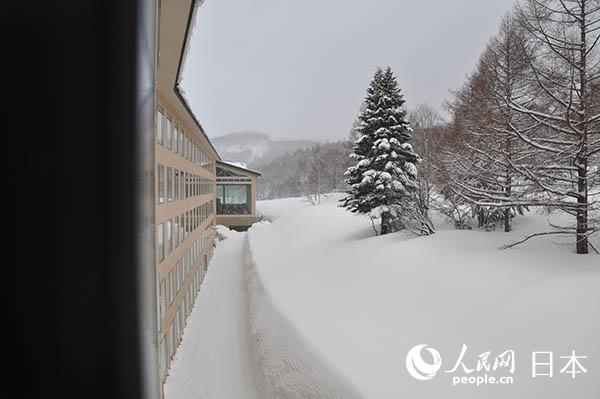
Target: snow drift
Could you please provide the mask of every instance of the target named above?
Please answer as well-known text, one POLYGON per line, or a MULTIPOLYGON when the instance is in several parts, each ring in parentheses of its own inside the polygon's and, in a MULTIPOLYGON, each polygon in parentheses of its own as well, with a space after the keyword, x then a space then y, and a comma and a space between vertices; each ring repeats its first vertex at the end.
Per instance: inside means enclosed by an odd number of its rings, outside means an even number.
MULTIPOLYGON (((263 296, 256 319, 263 325, 281 323, 283 328, 254 332, 268 344, 278 342, 274 352, 288 350, 289 357, 297 352, 298 340, 311 354, 308 362, 315 358, 334 372, 340 382, 366 398, 526 398, 564 398, 575 393, 578 398, 600 398, 600 348, 598 344, 600 304, 600 256, 573 254, 572 239, 541 237, 510 250, 498 250, 502 245, 515 241, 530 233, 547 229, 547 215, 533 213, 514 219, 514 232, 457 231, 438 221, 438 233, 432 236, 415 238, 400 233, 375 237, 369 220, 337 207, 337 194, 315 206, 291 200, 258 204, 258 209, 267 216, 278 215, 271 224, 253 226, 247 233, 263 296), (464 376, 462 368, 453 374, 448 372, 457 361, 463 345, 468 346, 464 362, 474 369, 480 354, 490 350, 492 357, 510 349, 517 353, 513 385, 452 385, 454 376, 464 376), (442 354, 442 369, 435 378, 422 382, 410 376, 405 365, 406 354, 418 344, 428 344, 442 354), (532 377, 532 355, 533 351, 552 351, 555 357, 554 378, 532 377), (561 357, 572 351, 588 357, 582 360, 588 372, 574 378, 559 371, 566 365, 561 357), (273 332, 292 331, 294 336, 262 337, 273 332), (272 307, 279 320, 262 320, 270 317, 272 307)), ((280 356, 283 364, 289 358, 268 352, 274 348, 262 347, 269 356, 280 356)))
POLYGON ((311 348, 299 333, 274 304, 262 281, 252 256, 252 252, 248 238, 245 239, 244 259, 248 288, 249 322, 250 358, 256 388, 259 397, 265 399, 349 399, 361 397, 350 383, 346 381, 311 348))

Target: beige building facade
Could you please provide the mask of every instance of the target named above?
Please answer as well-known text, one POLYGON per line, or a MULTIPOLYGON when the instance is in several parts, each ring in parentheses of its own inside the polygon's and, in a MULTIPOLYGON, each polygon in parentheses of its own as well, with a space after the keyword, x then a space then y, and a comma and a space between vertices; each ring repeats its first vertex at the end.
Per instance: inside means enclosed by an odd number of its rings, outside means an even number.
POLYGON ((179 87, 180 76, 191 29, 200 1, 190 0, 162 0, 157 3, 157 43, 156 54, 154 147, 155 223, 156 241, 155 245, 157 294, 159 380, 162 389, 174 356, 180 344, 184 328, 197 296, 211 257, 215 237, 214 226, 216 222, 216 164, 219 156, 185 100, 179 87))

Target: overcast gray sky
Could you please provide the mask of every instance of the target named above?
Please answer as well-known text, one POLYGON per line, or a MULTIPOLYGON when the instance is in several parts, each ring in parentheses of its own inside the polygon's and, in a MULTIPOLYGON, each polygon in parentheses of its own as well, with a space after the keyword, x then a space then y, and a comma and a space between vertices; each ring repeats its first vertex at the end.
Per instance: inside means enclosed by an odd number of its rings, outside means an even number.
POLYGON ((254 131, 266 133, 275 139, 299 139, 336 140, 347 136, 375 68, 379 66, 392 66, 409 107, 425 102, 440 108, 449 97, 449 90, 460 86, 468 72, 473 69, 486 43, 495 32, 502 16, 510 10, 514 0, 206 0, 199 10, 190 46, 182 84, 193 109, 209 136, 213 137, 235 131, 254 131))

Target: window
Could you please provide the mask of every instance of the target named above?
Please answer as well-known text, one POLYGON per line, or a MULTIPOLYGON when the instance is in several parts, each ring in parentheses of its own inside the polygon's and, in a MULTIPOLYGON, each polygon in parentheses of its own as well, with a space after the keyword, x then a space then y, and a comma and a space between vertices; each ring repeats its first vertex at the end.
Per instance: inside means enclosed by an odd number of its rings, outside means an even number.
POLYGON ((187 159, 188 140, 188 139, 187 135, 185 135, 183 139, 183 157, 187 159))
POLYGON ((180 233, 179 220, 179 216, 176 216, 173 220, 173 224, 174 242, 174 246, 176 249, 179 245, 180 241, 180 233))
POLYGON ((167 244, 167 253, 169 254, 172 252, 173 248, 173 242, 172 225, 172 221, 170 220, 169 219, 166 223, 167 244))
POLYGON ((171 269, 168 274, 168 285, 169 293, 168 291, 169 304, 172 304, 174 299, 174 291, 175 293, 174 286, 173 272, 171 269))
POLYGON ((172 169, 171 167, 167 167, 167 201, 170 202, 173 200, 173 182, 172 169))
POLYGON ((184 176, 184 198, 189 198, 189 194, 188 185, 189 174, 187 173, 185 173, 184 176))
POLYGON ((160 350, 160 364, 159 362, 160 368, 160 377, 164 377, 166 370, 168 354, 167 347, 167 343, 165 339, 163 339, 165 338, 161 339, 160 350))
POLYGON ((185 328, 185 317, 187 316, 188 306, 188 291, 186 291, 182 303, 182 307, 181 307, 183 315, 183 324, 185 328))
POLYGON ((183 213, 180 217, 180 227, 179 238, 181 243, 185 242, 184 241, 185 235, 185 218, 183 213))
POLYGON ((176 291, 178 294, 180 290, 181 280, 181 262, 177 262, 176 267, 176 291))
POLYGON ((217 213, 222 215, 237 214, 250 214, 251 206, 250 202, 251 196, 251 186, 243 184, 241 185, 223 185, 219 184, 217 187, 217 213))
POLYGON ((173 151, 176 153, 178 153, 178 141, 179 131, 179 127, 177 123, 176 122, 174 126, 173 145, 173 151))
POLYGON ((170 356, 173 356, 175 349, 175 337, 173 323, 172 321, 169 325, 169 350, 170 356))
POLYGON ((171 117, 167 117, 166 139, 166 147, 171 150, 172 145, 173 127, 173 123, 171 117))
POLYGON ((158 180, 157 189, 157 193, 158 203, 160 204, 164 203, 164 166, 159 164, 157 168, 157 182, 158 180))
POLYGON ((179 188, 180 176, 179 178, 180 171, 176 169, 174 171, 174 197, 175 201, 179 200, 180 193, 179 188))
POLYGON ((164 224, 159 224, 157 227, 157 242, 156 246, 158 261, 159 263, 163 261, 165 256, 164 245, 164 224))
POLYGON ((164 115, 160 107, 157 111, 156 126, 156 141, 157 143, 162 145, 163 143, 163 125, 164 115))
POLYGON ((180 133, 178 139, 178 152, 181 156, 183 153, 183 138, 185 133, 184 132, 183 128, 181 128, 180 133))
POLYGON ((162 279, 159 285, 159 299, 160 319, 161 323, 164 318, 165 313, 166 309, 166 284, 164 279, 162 279))
POLYGON ((179 316, 180 312, 179 310, 180 308, 177 309, 175 324, 176 326, 175 328, 176 340, 174 341, 178 342, 181 335, 181 321, 179 316))
POLYGON ((201 159, 200 163, 202 166, 206 166, 206 165, 210 164, 210 159, 203 151, 201 154, 201 159))
POLYGON ((205 253, 204 257, 203 268, 203 280, 205 275, 206 275, 208 262, 208 257, 205 253))
POLYGON ((180 183, 180 187, 181 193, 180 195, 181 199, 185 199, 187 198, 185 194, 185 172, 181 171, 183 172, 180 172, 180 179, 181 179, 180 183))
POLYGON ((185 326, 185 311, 184 306, 180 306, 179 310, 181 329, 180 334, 180 338, 183 334, 183 329, 185 326))

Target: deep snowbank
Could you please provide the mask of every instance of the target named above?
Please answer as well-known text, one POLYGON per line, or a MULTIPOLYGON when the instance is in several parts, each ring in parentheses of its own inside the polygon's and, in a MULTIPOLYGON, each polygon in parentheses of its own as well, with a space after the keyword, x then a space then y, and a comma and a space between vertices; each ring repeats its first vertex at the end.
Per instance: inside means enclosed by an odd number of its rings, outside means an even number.
POLYGON ((258 396, 262 399, 345 399, 360 398, 352 384, 345 380, 322 358, 310 346, 274 304, 262 281, 252 256, 252 250, 247 238, 244 249, 246 277, 248 286, 249 324, 249 334, 252 368, 258 396))
MULTIPOLYGON (((261 309, 275 308, 276 315, 285 315, 282 331, 292 331, 317 359, 325 360, 342 380, 351 382, 362 396, 375 399, 416 397, 425 398, 565 398, 575 394, 579 398, 600 398, 600 346, 597 341, 600 334, 600 257, 572 254, 573 243, 564 244, 556 237, 541 237, 512 250, 497 250, 504 244, 516 241, 529 233, 547 230, 546 216, 533 214, 515 219, 513 233, 464 231, 440 228, 434 237, 408 238, 399 234, 375 238, 368 219, 352 215, 336 206, 336 196, 317 206, 271 202, 261 209, 264 213, 274 210, 275 222, 254 226, 247 234, 259 279, 261 309), (452 375, 441 372, 430 381, 417 381, 406 372, 405 358, 409 350, 417 344, 428 344, 442 352, 442 371, 453 368, 463 344, 469 345, 464 362, 473 368, 482 352, 491 351, 493 356, 511 348, 516 354, 515 382, 511 385, 452 386, 452 375), (555 357, 554 378, 532 378, 531 363, 533 351, 552 351, 555 357), (565 365, 560 356, 570 355, 572 350, 588 358, 581 360, 589 372, 574 379, 560 371, 565 365)), ((254 332, 266 342, 280 342, 273 352, 286 350, 287 337, 272 338, 269 331, 254 332)), ((255 315, 261 324, 269 324, 269 313, 255 315)), ((297 351, 295 342, 289 352, 297 351)))

